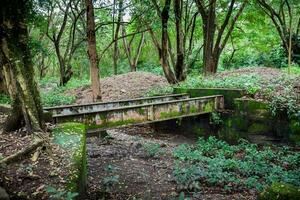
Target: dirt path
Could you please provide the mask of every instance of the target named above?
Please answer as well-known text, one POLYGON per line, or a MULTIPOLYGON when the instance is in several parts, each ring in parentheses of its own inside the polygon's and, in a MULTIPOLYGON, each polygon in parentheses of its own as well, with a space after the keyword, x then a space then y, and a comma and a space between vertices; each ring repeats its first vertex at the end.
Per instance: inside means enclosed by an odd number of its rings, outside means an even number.
MULTIPOLYGON (((172 156, 172 152, 175 147, 185 142, 193 144, 193 140, 184 136, 175 134, 159 134, 154 132, 150 127, 138 127, 110 130, 108 132, 110 140, 93 137, 88 139, 88 164, 89 168, 88 181, 88 199, 98 199, 102 197, 106 199, 141 199, 145 200, 156 199, 177 199, 180 192, 172 175, 174 160, 172 156), (158 144, 163 153, 152 158, 149 154, 149 149, 147 152, 147 144, 158 144), (111 187, 106 183, 110 180, 112 183, 111 187)), ((192 199, 246 199, 254 199, 257 197, 254 194, 240 193, 227 194, 217 188, 211 188, 203 187, 200 192, 196 193, 192 199)))

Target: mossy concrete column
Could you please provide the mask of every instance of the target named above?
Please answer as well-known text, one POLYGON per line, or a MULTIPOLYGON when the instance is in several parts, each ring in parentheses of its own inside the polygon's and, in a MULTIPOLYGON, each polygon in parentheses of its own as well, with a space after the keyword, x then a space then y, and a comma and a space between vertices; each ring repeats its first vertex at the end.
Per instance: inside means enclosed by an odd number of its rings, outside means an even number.
POLYGON ((71 171, 68 178, 67 190, 79 193, 79 199, 85 194, 87 178, 87 163, 86 140, 86 125, 79 123, 65 123, 63 124, 59 124, 55 129, 54 127, 53 133, 54 143, 58 144, 62 148, 67 150, 71 153, 70 157, 65 159, 70 159, 71 167, 71 171))

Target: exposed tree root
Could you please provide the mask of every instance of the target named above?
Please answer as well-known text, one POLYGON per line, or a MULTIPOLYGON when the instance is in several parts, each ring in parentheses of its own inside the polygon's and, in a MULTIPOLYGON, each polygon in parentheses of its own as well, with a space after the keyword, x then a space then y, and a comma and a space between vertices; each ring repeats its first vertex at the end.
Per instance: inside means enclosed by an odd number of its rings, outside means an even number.
POLYGON ((45 141, 46 140, 41 139, 37 139, 36 141, 25 148, 19 151, 14 154, 7 157, 1 160, 0 161, 0 166, 3 165, 7 165, 12 163, 16 161, 22 159, 20 158, 24 157, 34 151, 39 147, 43 145, 45 141))

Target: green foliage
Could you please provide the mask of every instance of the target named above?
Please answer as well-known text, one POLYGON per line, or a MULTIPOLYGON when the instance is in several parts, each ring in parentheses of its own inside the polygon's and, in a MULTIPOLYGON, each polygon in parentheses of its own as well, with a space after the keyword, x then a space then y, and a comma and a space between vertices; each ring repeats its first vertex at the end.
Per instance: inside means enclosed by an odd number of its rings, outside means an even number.
POLYGON ((212 112, 210 116, 210 120, 211 124, 217 125, 221 125, 223 122, 223 120, 221 118, 221 114, 217 112, 212 112))
POLYGON ((147 91, 145 94, 145 96, 149 97, 162 95, 166 94, 170 94, 173 93, 173 87, 169 86, 159 86, 157 87, 151 88, 151 90, 147 91))
MULTIPOLYGON (((296 66, 292 66, 290 69, 291 74, 298 75, 299 77, 300 73, 300 67, 296 66)), ((288 72, 288 68, 283 68, 282 70, 287 73, 288 72)))
POLYGON ((1 93, 0 94, 0 104, 10 104, 11 102, 10 97, 8 95, 1 93))
POLYGON ((69 96, 62 94, 64 93, 60 90, 58 89, 47 93, 43 93, 42 96, 42 104, 47 107, 62 105, 66 105, 71 104, 75 102, 75 96, 69 95, 69 96))
POLYGON ((66 191, 61 189, 57 189, 51 186, 47 186, 46 188, 46 192, 49 194, 51 199, 60 200, 71 200, 75 199, 78 195, 78 193, 74 193, 69 191, 66 191))
POLYGON ((223 77, 204 77, 200 76, 188 77, 188 79, 184 82, 180 84, 180 87, 187 88, 236 88, 245 89, 249 94, 253 94, 260 90, 261 88, 262 82, 262 78, 259 76, 255 74, 236 74, 238 75, 223 77))
POLYGON ((114 174, 118 171, 118 167, 109 164, 109 165, 106 166, 104 170, 110 175, 108 176, 103 178, 102 183, 103 186, 106 192, 108 192, 112 191, 113 186, 114 186, 119 183, 119 175, 114 174))
POLYGON ((151 142, 143 144, 143 148, 149 157, 157 157, 163 154, 164 154, 165 151, 161 148, 161 145, 157 143, 152 143, 151 142))
POLYGON ((65 92, 69 90, 75 89, 81 87, 85 87, 89 85, 90 83, 88 79, 84 79, 80 80, 74 78, 69 81, 66 85, 62 87, 58 87, 57 79, 50 78, 46 78, 41 80, 40 82, 40 86, 42 89, 42 94, 41 96, 43 105, 47 107, 51 106, 66 105, 71 104, 75 102, 76 98, 74 95, 66 95, 65 92))
POLYGON ((197 181, 203 184, 214 185, 218 185, 226 190, 237 190, 242 188, 247 189, 255 189, 261 191, 265 186, 277 181, 285 182, 293 185, 300 186, 300 155, 296 152, 291 151, 288 147, 271 147, 267 146, 260 148, 255 144, 251 144, 244 140, 240 140, 237 145, 231 145, 214 137, 210 137, 206 140, 200 137, 196 145, 189 145, 183 144, 174 150, 173 155, 176 160, 173 175, 178 184, 183 185, 190 184, 191 181, 197 181))
POLYGON ((269 104, 269 108, 273 116, 274 116, 287 113, 290 118, 291 118, 295 115, 300 111, 300 107, 297 103, 296 93, 295 95, 291 88, 285 88, 284 92, 276 96, 276 95, 272 98, 269 104))
POLYGON ((257 60, 258 65, 270 67, 280 68, 287 67, 287 63, 288 63, 286 54, 282 46, 280 46, 273 48, 269 53, 265 53, 260 55, 257 60))
MULTIPOLYGON (((178 165, 180 164, 178 163, 176 164, 175 165, 173 171, 173 176, 177 184, 178 184, 184 187, 185 188, 189 188, 190 185, 201 178, 202 176, 203 178, 203 174, 201 169, 200 166, 192 165, 188 165, 183 167, 178 165)), ((199 185, 198 188, 200 188, 199 185)))
POLYGON ((108 192, 112 190, 113 186, 119 183, 119 175, 114 175, 106 177, 103 180, 103 185, 106 191, 108 192))

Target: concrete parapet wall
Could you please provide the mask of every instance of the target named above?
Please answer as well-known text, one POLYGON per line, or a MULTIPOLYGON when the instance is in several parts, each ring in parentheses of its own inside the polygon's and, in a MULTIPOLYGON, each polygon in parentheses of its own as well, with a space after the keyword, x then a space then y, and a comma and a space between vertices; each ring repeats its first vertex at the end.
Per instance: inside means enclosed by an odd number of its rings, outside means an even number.
POLYGON ((233 109, 234 107, 234 100, 235 98, 239 98, 245 95, 247 93, 243 90, 239 89, 235 89, 217 88, 198 88, 194 89, 180 88, 175 88, 174 91, 175 94, 186 93, 188 93, 192 98, 195 97, 199 97, 215 95, 223 95, 224 97, 224 103, 225 109, 233 109))

